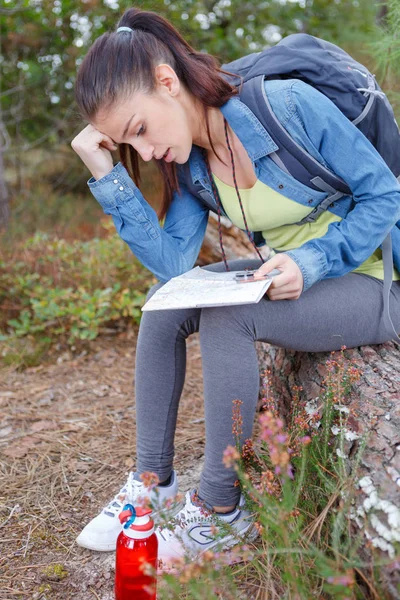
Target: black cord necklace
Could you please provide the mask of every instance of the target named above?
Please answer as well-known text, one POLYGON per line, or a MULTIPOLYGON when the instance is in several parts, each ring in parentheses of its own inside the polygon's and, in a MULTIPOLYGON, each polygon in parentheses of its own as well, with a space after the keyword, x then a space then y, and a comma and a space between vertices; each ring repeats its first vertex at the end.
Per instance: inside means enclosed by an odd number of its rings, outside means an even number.
MULTIPOLYGON (((227 122, 224 117, 225 138, 230 154, 232 169, 232 173, 236 192, 239 202, 247 235, 262 263, 264 263, 264 260, 262 256, 254 242, 252 235, 248 227, 246 218, 243 207, 241 198, 236 179, 235 163, 233 154, 229 140, 227 128, 227 122)), ((222 205, 219 194, 214 181, 211 170, 208 158, 207 151, 203 148, 203 154, 206 163, 208 174, 210 179, 215 200, 217 205, 218 221, 219 240, 226 271, 230 271, 227 261, 223 245, 222 237, 221 218, 221 209, 222 205)))

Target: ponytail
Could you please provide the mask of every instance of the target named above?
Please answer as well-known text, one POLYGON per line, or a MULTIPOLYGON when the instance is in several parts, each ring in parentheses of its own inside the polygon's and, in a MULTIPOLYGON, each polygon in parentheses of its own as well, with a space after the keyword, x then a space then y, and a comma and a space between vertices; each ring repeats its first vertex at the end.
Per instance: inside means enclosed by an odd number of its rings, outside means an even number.
MULTIPOLYGON (((132 8, 125 12, 118 23, 118 27, 128 27, 134 31, 111 32, 103 34, 92 45, 79 68, 75 88, 75 97, 82 116, 89 121, 94 120, 100 109, 109 110, 113 104, 138 92, 149 94, 156 89, 155 66, 164 63, 170 65, 176 73, 181 83, 192 96, 202 103, 208 138, 212 149, 216 153, 211 139, 207 107, 220 107, 237 93, 237 89, 226 81, 216 59, 208 54, 195 51, 166 19, 153 12, 132 8)), ((160 220, 164 217, 171 203, 174 191, 179 191, 176 164, 154 159, 162 175, 164 183, 163 203, 159 214, 160 220)), ((138 152, 131 146, 124 143, 119 145, 120 158, 138 188, 141 183, 138 152)))

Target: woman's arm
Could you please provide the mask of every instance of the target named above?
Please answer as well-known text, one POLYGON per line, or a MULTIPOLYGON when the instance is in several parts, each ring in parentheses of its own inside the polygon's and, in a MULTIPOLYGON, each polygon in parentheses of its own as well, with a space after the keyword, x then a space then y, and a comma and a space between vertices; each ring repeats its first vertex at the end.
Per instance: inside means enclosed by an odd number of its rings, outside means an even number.
POLYGON ((341 112, 331 101, 318 91, 300 81, 296 81, 292 87, 292 99, 295 110, 291 119, 290 128, 297 131, 299 136, 306 134, 316 150, 325 160, 329 168, 346 182, 352 191, 355 206, 342 221, 330 224, 327 232, 323 237, 309 241, 299 248, 285 253, 295 261, 303 274, 305 290, 322 278, 340 276, 354 269, 371 256, 400 218, 400 185, 377 151, 367 139, 341 112))
POLYGON ((122 164, 113 165, 111 151, 117 147, 112 139, 89 124, 72 140, 71 145, 94 176, 88 182, 89 187, 95 197, 102 206, 105 213, 112 216, 116 229, 120 236, 128 245, 142 264, 146 267, 161 281, 166 281, 189 270, 194 264, 203 241, 208 219, 208 209, 181 184, 181 194, 175 193, 165 219, 165 227, 161 228, 156 212, 150 207, 122 164))
POLYGON ((160 226, 156 212, 150 207, 122 164, 118 163, 111 172, 98 180, 91 178, 88 182, 89 188, 102 207, 105 213, 112 216, 118 234, 128 245, 139 261, 161 281, 166 281, 173 277, 181 274, 192 268, 200 250, 204 237, 208 219, 208 209, 181 185, 181 195, 175 192, 172 203, 166 215, 164 227, 160 226))

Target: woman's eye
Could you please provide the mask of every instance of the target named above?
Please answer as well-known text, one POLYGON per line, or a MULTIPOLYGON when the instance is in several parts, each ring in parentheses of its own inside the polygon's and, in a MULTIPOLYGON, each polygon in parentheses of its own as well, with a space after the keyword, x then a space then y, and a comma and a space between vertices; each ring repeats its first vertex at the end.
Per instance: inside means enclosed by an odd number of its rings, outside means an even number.
POLYGON ((143 134, 145 130, 144 126, 142 125, 136 135, 137 135, 137 137, 143 134))

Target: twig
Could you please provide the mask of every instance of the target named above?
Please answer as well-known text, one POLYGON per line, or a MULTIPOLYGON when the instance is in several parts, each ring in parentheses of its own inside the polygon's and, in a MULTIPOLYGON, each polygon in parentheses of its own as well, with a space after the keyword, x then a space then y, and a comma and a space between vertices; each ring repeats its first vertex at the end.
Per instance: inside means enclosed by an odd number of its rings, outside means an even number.
POLYGON ((90 590, 93 594, 97 600, 101 600, 97 593, 92 589, 94 588, 90 588, 90 590))
POLYGON ((28 569, 41 567, 43 566, 47 566, 53 564, 57 564, 60 562, 55 560, 53 561, 52 561, 44 563, 34 564, 22 566, 13 567, 13 570, 24 570, 28 569))
POLYGON ((0 525, 0 529, 5 526, 7 522, 11 519, 15 511, 20 508, 18 503, 12 509, 9 515, 5 521, 1 524, 0 525))
POLYGON ((62 460, 60 464, 60 465, 64 481, 69 494, 72 498, 72 493, 68 483, 67 476, 66 476, 62 462, 62 460))
POLYGON ((25 558, 27 552, 30 539, 32 530, 32 525, 31 525, 29 530, 25 547, 23 555, 23 558, 25 558))

